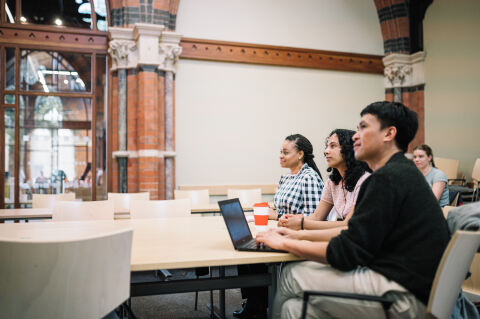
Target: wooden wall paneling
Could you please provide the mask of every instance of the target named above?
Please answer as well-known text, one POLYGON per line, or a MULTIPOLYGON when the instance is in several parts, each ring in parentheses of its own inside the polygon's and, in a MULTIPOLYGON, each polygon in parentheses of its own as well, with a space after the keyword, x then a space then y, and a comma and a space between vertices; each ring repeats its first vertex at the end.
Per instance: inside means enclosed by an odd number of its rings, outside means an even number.
POLYGON ((276 46, 251 44, 245 43, 210 40, 187 38, 183 38, 180 44, 183 50, 180 58, 213 61, 242 63, 307 68, 382 74, 384 69, 382 60, 382 56, 339 52, 276 46))

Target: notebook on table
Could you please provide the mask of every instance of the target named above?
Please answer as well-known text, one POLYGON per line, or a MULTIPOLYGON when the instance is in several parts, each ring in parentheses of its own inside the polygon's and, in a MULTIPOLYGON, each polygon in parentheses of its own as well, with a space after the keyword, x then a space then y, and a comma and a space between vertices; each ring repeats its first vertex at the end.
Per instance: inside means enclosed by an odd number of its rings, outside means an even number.
POLYGON ((273 249, 266 245, 258 245, 252 235, 239 200, 240 199, 236 198, 222 201, 217 201, 228 230, 232 242, 235 249, 241 251, 250 251, 273 252, 285 252, 285 251, 273 249))

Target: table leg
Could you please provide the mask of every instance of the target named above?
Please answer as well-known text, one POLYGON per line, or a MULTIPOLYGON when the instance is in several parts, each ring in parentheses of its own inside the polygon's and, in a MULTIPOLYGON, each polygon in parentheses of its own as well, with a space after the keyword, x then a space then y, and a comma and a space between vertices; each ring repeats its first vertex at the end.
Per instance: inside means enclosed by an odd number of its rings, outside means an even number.
MULTIPOLYGON (((220 315, 222 318, 226 318, 225 315, 225 289, 221 289, 219 292, 219 301, 220 311, 220 315)), ((225 266, 220 266, 219 269, 219 276, 220 278, 224 278, 225 276, 225 266)))
POLYGON ((279 264, 268 264, 268 271, 271 277, 271 285, 268 286, 268 318, 271 318, 272 314, 273 306, 273 302, 275 294, 277 287, 277 282, 278 270, 279 264))

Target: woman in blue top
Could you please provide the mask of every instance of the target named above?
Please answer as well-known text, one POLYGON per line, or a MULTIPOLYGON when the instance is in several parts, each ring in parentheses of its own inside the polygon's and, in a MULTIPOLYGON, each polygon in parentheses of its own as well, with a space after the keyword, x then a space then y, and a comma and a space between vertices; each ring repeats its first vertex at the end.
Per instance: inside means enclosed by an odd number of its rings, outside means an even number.
POLYGON ((440 206, 443 207, 449 204, 449 199, 448 180, 446 176, 442 171, 435 167, 432 150, 427 144, 423 144, 418 146, 413 149, 413 158, 414 162, 418 169, 422 172, 426 179, 428 183, 431 187, 434 194, 439 201, 440 206))

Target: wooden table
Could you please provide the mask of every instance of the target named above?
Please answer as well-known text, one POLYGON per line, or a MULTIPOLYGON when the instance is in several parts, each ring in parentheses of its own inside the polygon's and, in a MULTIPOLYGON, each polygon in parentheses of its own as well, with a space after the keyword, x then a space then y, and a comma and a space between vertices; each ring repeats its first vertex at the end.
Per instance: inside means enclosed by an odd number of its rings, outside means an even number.
MULTIPOLYGON (((48 208, 18 208, 16 209, 0 209, 0 223, 4 223, 4 221, 9 220, 13 220, 14 222, 18 222, 21 220, 52 220, 52 209, 48 208)), ((129 219, 131 214, 122 212, 123 213, 115 213, 114 216, 115 219, 129 219)))
POLYGON ((44 219, 52 219, 52 210, 47 208, 19 208, 15 209, 0 209, 0 224, 6 220, 11 220, 18 221, 23 219, 27 220, 44 219))
MULTIPOLYGON (((129 228, 133 229, 131 268, 132 272, 138 271, 167 269, 190 268, 209 266, 217 266, 222 267, 241 264, 268 263, 269 267, 269 273, 237 276, 220 276, 215 278, 193 279, 174 281, 156 281, 135 283, 131 283, 131 297, 161 294, 261 286, 269 286, 270 297, 268 301, 272 302, 273 294, 276 288, 277 266, 280 262, 299 260, 299 258, 288 253, 250 252, 235 251, 222 217, 214 216, 206 217, 192 216, 184 218, 174 218, 103 221, 28 223, 13 223, 0 225, 0 239, 10 239, 30 241, 60 240, 79 239, 87 234, 129 228)), ((276 221, 271 221, 271 227, 276 227, 276 221)), ((224 316, 224 304, 220 303, 221 308, 224 316)))
MULTIPOLYGON (((20 220, 29 220, 48 219, 52 219, 52 210, 47 208, 19 208, 15 209, 0 209, 0 224, 7 220, 12 220, 16 222, 20 220)), ((205 215, 209 215, 220 214, 220 210, 217 203, 210 203, 209 205, 198 207, 194 207, 190 210, 192 214, 205 215)), ((130 217, 129 212, 116 212, 115 215, 115 219, 129 219, 130 217)), ((251 207, 245 207, 243 211, 249 212, 254 209, 251 207)))
MULTIPOLYGON (((221 213, 218 203, 211 203, 209 204, 204 206, 200 206, 192 207, 191 212, 193 213, 191 214, 210 213, 221 213)), ((253 207, 249 206, 242 206, 243 210, 246 212, 253 211, 253 207)), ((273 207, 273 203, 269 203, 269 207, 273 207)))

